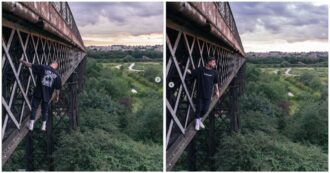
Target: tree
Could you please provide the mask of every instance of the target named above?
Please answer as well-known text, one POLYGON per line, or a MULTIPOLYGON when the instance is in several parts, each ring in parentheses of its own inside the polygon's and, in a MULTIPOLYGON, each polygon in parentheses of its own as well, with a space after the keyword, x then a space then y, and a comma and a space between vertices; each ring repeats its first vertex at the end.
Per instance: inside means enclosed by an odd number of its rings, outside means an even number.
POLYGON ((307 101, 303 103, 298 112, 288 120, 291 125, 286 128, 285 133, 287 135, 295 141, 314 144, 322 146, 326 151, 328 146, 328 116, 327 99, 326 101, 314 102, 307 101))
POLYGON ((161 147, 154 145, 146 145, 132 140, 122 133, 112 134, 103 130, 95 129, 82 133, 78 131, 68 134, 63 134, 60 140, 59 146, 54 154, 55 170, 60 171, 134 171, 162 171, 162 151, 161 147))
POLYGON ((215 157, 217 167, 217 171, 326 171, 328 167, 327 159, 327 155, 321 151, 321 149, 315 146, 310 147, 295 143, 292 142, 286 138, 268 135, 263 132, 258 131, 249 133, 243 135, 239 133, 231 136, 227 136, 222 140, 215 157))

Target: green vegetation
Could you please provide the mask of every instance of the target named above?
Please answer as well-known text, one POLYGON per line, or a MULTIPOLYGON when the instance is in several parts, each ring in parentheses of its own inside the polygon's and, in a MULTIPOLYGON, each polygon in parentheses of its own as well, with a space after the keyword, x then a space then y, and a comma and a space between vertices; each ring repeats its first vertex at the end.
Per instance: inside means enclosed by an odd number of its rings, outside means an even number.
MULTIPOLYGON (((163 122, 162 90, 162 83, 156 83, 150 79, 160 75, 162 78, 162 64, 154 62, 157 70, 154 75, 147 73, 134 78, 135 74, 125 69, 120 69, 112 68, 109 63, 103 63, 89 57, 87 65, 86 80, 85 87, 79 98, 79 104, 80 126, 78 130, 74 131, 69 131, 65 128, 68 124, 67 118, 56 129, 55 139, 54 166, 56 171, 162 171, 163 166, 162 131, 163 122), (130 89, 135 89, 137 93, 132 93, 130 89)), ((38 169, 48 170, 44 155, 46 151, 45 142, 45 135, 40 132, 39 127, 36 127, 35 142, 35 151, 40 152, 35 154, 35 164, 38 169)), ((22 162, 24 155, 24 141, 16 150, 12 157, 4 167, 4 170, 11 171, 25 168, 24 162, 22 162)), ((144 70, 147 72, 150 66, 146 65, 144 70)), ((140 61, 139 66, 144 65, 140 61)))
POLYGON ((247 57, 248 62, 254 64, 255 64, 259 67, 328 67, 328 57, 320 56, 312 58, 313 57, 282 57, 273 57, 269 56, 271 57, 247 57))
MULTIPOLYGON (((281 72, 274 73, 275 68, 259 68, 260 66, 248 63, 247 66, 247 85, 243 94, 240 99, 241 130, 237 133, 230 133, 229 128, 229 119, 224 119, 216 118, 216 141, 217 151, 214 156, 215 164, 215 170, 220 171, 328 171, 328 103, 327 68, 309 68, 309 70, 305 70, 298 68, 292 68, 291 74, 295 76, 288 76, 284 75, 285 69, 276 69, 281 72), (294 96, 287 95, 290 91, 294 96)), ((210 159, 208 156, 208 134, 207 130, 202 130, 196 134, 195 141, 197 150, 196 155, 196 169, 205 171, 211 170, 210 159)), ((186 151, 175 167, 176 170, 188 170, 186 159, 186 151)))
POLYGON ((163 52, 153 50, 149 50, 141 51, 143 50, 125 51, 120 51, 122 50, 114 51, 100 51, 88 50, 88 54, 91 58, 103 60, 117 62, 132 62, 143 61, 141 62, 150 61, 157 61, 162 60, 163 56, 163 52))

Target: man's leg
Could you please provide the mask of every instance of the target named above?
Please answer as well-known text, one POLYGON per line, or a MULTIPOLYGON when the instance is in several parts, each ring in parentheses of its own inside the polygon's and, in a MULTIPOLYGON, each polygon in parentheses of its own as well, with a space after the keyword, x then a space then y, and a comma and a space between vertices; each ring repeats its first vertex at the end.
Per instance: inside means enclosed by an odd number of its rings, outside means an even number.
MULTIPOLYGON (((202 116, 206 114, 209 108, 211 100, 209 99, 203 99, 201 111, 201 114, 202 116)), ((202 117, 201 117, 197 120, 199 121, 199 125, 201 128, 205 128, 205 126, 202 121, 202 117)))
POLYGON ((39 98, 33 97, 32 100, 31 107, 31 111, 30 120, 28 124, 27 123, 28 129, 32 131, 33 129, 35 120, 36 112, 41 101, 41 99, 39 98))
POLYGON ((46 131, 46 124, 48 116, 48 112, 49 102, 42 101, 42 126, 41 130, 43 131, 46 131))
POLYGON ((200 129, 199 120, 201 116, 202 100, 202 99, 197 98, 196 101, 196 106, 195 121, 195 130, 199 131, 198 130, 200 129))

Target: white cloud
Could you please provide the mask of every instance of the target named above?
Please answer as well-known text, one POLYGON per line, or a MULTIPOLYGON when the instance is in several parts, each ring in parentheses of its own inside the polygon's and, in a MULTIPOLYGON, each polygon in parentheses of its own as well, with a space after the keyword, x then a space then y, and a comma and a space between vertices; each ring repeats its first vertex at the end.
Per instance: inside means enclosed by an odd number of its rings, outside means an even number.
POLYGON ((95 43, 101 44, 125 44, 125 39, 128 44, 145 44, 154 43, 161 44, 164 42, 153 36, 163 34, 163 3, 157 2, 70 2, 70 6, 81 34, 86 44, 95 43), (149 35, 148 39, 143 39, 149 35), (154 41, 150 39, 156 39, 154 41), (118 40, 118 43, 114 42, 118 40))
POLYGON ((245 50, 246 51, 267 51, 271 50, 284 51, 295 51, 302 50, 306 51, 323 50, 328 50, 329 46, 327 46, 328 38, 328 7, 323 5, 326 3, 288 2, 230 2, 233 13, 245 50))

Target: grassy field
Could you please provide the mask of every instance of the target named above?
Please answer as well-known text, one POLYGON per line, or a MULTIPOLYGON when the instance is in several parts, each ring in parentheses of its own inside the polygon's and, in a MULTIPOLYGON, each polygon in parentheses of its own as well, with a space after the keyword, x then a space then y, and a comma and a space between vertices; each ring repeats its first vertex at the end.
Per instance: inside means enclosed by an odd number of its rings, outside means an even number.
POLYGON ((288 92, 292 93, 294 96, 290 98, 290 100, 292 104, 290 114, 294 114, 299 104, 299 96, 305 95, 306 92, 310 94, 314 94, 316 95, 320 93, 316 91, 315 91, 311 88, 307 86, 302 87, 296 84, 300 83, 296 78, 303 74, 305 71, 311 72, 315 74, 320 78, 323 85, 327 86, 328 84, 328 68, 326 67, 286 67, 284 68, 259 68, 262 72, 274 75, 278 75, 280 79, 284 86, 285 85, 288 90, 288 92), (290 76, 284 74, 289 68, 291 69, 289 72, 290 76))
MULTIPOLYGON (((112 63, 114 62, 104 63, 103 61, 102 66, 116 72, 121 71, 121 75, 125 80, 129 81, 131 89, 133 89, 137 91, 137 95, 132 93, 131 95, 133 99, 133 112, 136 113, 143 105, 144 104, 142 98, 141 100, 141 95, 143 95, 151 91, 154 91, 162 95, 162 82, 161 80, 158 84, 155 80, 151 81, 144 78, 145 74, 144 74, 147 69, 153 67, 151 68, 155 68, 159 70, 159 72, 154 74, 153 78, 159 77, 162 79, 161 70, 162 72, 163 67, 161 62, 140 62, 118 63, 112 63), (133 69, 138 70, 142 70, 144 71, 138 72, 131 71, 127 68, 133 63, 135 63, 133 69)), ((127 92, 131 92, 133 91, 129 91, 127 92)))
POLYGON ((108 63, 103 63, 101 64, 105 67, 110 67, 111 69, 115 69, 120 66, 120 68, 125 69, 123 70, 128 71, 128 67, 133 63, 135 63, 134 69, 139 70, 144 70, 149 67, 154 66, 155 66, 161 69, 163 68, 161 62, 137 62, 121 63, 116 63, 110 62, 108 63))
POLYGON ((328 83, 328 68, 326 67, 286 67, 284 68, 259 68, 264 72, 265 72, 269 74, 275 74, 284 75, 286 70, 289 68, 291 68, 291 71, 288 73, 297 76, 301 75, 302 74, 307 71, 310 71, 316 74, 320 77, 323 83, 326 84, 328 83))

